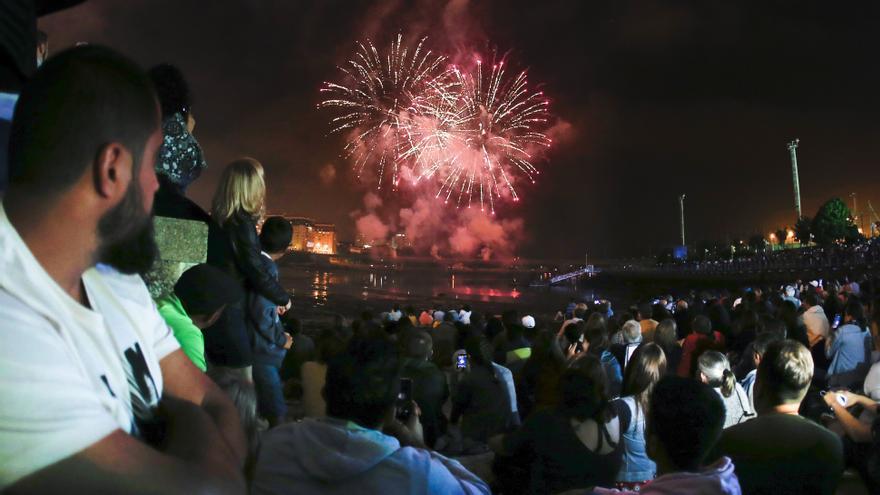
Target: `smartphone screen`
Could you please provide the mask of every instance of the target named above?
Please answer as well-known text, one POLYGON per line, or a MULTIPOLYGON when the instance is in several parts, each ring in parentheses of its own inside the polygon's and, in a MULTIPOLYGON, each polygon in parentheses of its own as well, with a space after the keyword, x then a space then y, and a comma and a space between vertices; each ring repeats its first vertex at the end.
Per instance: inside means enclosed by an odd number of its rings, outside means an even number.
POLYGON ((840 314, 836 314, 833 321, 832 328, 836 329, 838 328, 841 321, 841 316, 840 314))
POLYGON ((466 369, 468 365, 467 354, 459 354, 456 358, 456 368, 459 369, 466 369))
POLYGON ((412 413, 412 409, 411 405, 412 401, 412 380, 409 378, 400 378, 400 388, 397 400, 397 411, 396 415, 399 420, 404 422, 407 421, 412 413))

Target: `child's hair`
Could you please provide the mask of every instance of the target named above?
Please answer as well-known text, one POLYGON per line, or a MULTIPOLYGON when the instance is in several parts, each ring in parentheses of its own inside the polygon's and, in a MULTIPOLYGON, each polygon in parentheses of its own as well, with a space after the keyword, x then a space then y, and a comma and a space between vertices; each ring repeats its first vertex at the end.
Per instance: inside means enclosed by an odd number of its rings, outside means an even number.
POLYGON ((260 240, 261 248, 266 252, 271 254, 284 253, 290 244, 292 237, 292 227, 289 221, 282 217, 278 216, 273 216, 266 219, 262 227, 260 235, 260 240))

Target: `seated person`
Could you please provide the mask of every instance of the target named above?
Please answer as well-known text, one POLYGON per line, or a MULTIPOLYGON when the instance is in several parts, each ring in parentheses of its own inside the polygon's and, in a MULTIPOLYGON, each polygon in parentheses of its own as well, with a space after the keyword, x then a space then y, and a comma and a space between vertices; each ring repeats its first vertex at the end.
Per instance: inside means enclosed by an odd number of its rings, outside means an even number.
POLYGON ((832 360, 827 371, 827 381, 830 386, 850 387, 863 381, 870 366, 871 348, 873 347, 870 333, 864 313, 864 308, 858 300, 852 297, 845 307, 843 319, 844 323, 840 328, 832 331, 826 342, 826 357, 832 360))
POLYGON ((174 287, 174 292, 156 300, 158 311, 172 331, 182 350, 195 366, 203 372, 207 371, 204 342, 203 330, 212 326, 218 319, 227 305, 240 301, 243 296, 243 292, 238 283, 223 271, 206 264, 200 264, 189 269, 181 275, 174 287))
POLYGON ((466 439, 484 443, 492 436, 505 431, 516 424, 511 414, 515 408, 511 403, 511 393, 505 376, 492 361, 490 345, 482 335, 476 334, 466 338, 465 349, 467 354, 468 366, 453 391, 452 400, 451 423, 460 424, 462 436, 466 439))
POLYGON ((384 495, 421 493, 465 494, 490 493, 487 485, 457 462, 425 449, 416 406, 411 404, 413 411, 403 424, 397 418, 396 401, 399 389, 398 362, 392 344, 383 340, 361 340, 352 342, 345 353, 332 360, 328 369, 324 391, 327 407, 327 418, 305 420, 280 426, 265 433, 251 488, 253 494, 379 494, 384 495))
POLYGON ((694 380, 667 375, 657 383, 651 396, 647 422, 647 446, 649 455, 656 461, 659 476, 636 492, 611 490, 596 488, 595 495, 634 494, 660 495, 677 494, 726 495, 741 495, 741 491, 733 463, 727 458, 723 458, 711 466, 704 467, 704 463, 711 448, 720 436, 724 420, 724 405, 711 388, 694 380))
POLYGON ((841 440, 830 431, 798 415, 798 410, 812 380, 813 366, 811 354, 805 346, 793 340, 782 340, 769 345, 758 368, 755 386, 755 398, 758 417, 725 430, 713 451, 715 459, 723 455, 732 458, 744 494, 834 494, 843 470, 843 454, 841 440))
POLYGON ((408 337, 404 343, 405 357, 402 364, 401 376, 412 380, 412 390, 413 398, 421 410, 420 418, 424 433, 425 442, 428 447, 433 448, 438 437, 445 431, 446 419, 441 410, 449 395, 446 374, 430 361, 432 354, 432 344, 431 337, 424 331, 418 331, 408 337))
POLYGON ((157 254, 151 214, 157 183, 153 164, 162 140, 156 96, 147 75, 132 61, 106 47, 92 45, 73 48, 48 59, 24 87, 15 108, 9 144, 10 179, 0 210, 0 398, 0 491, 6 493, 243 493, 245 488, 241 470, 246 452, 245 439, 232 401, 191 363, 158 312, 140 275, 152 266, 157 254))
POLYGON ((754 386, 758 367, 768 346, 772 343, 777 341, 782 340, 782 336, 774 332, 761 332, 757 337, 751 347, 752 359, 756 367, 747 373, 741 382, 743 389, 748 397, 751 410, 755 410, 754 386))
POLYGON ((724 402, 726 412, 724 426, 726 428, 754 418, 755 414, 748 399, 747 394, 736 380, 726 356, 716 351, 707 351, 698 358, 698 373, 700 381, 712 387, 717 392, 724 402))
POLYGON ((570 489, 614 486, 615 477, 621 468, 624 450, 622 432, 626 431, 631 420, 626 407, 616 407, 609 401, 602 364, 596 356, 586 354, 566 370, 561 379, 562 399, 560 405, 553 409, 533 413, 519 430, 510 434, 493 437, 489 443, 490 447, 499 456, 497 464, 498 478, 504 493, 526 493, 553 494, 570 489))

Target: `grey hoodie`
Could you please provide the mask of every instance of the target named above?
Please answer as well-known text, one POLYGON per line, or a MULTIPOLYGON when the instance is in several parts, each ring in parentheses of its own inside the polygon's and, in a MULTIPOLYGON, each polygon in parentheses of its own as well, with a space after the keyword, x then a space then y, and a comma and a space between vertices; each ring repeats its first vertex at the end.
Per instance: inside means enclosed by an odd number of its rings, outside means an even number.
POLYGON ((490 494, 488 486, 459 463, 431 451, 409 447, 401 447, 397 440, 378 431, 363 428, 353 423, 331 418, 321 419, 307 419, 275 428, 266 433, 255 470, 252 494, 384 494, 490 494))

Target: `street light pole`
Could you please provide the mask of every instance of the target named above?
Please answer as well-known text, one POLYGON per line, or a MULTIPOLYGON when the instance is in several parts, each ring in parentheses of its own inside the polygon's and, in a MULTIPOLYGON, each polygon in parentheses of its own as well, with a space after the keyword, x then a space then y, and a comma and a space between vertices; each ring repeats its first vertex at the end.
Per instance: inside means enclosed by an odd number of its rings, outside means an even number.
POLYGON ((787 144, 787 147, 790 153, 794 191, 795 206, 798 220, 802 219, 802 214, 800 192, 798 170, 797 159, 797 155, 796 151, 800 140, 797 138, 787 144))
POLYGON ((857 195, 854 191, 850 195, 853 202, 853 208, 851 213, 852 217, 853 225, 854 223, 858 228, 860 219, 858 214, 857 203, 857 195))
POLYGON ((685 232, 684 209, 684 201, 686 196, 687 195, 683 194, 679 196, 680 218, 681 245, 684 246, 686 245, 685 238, 685 232))

